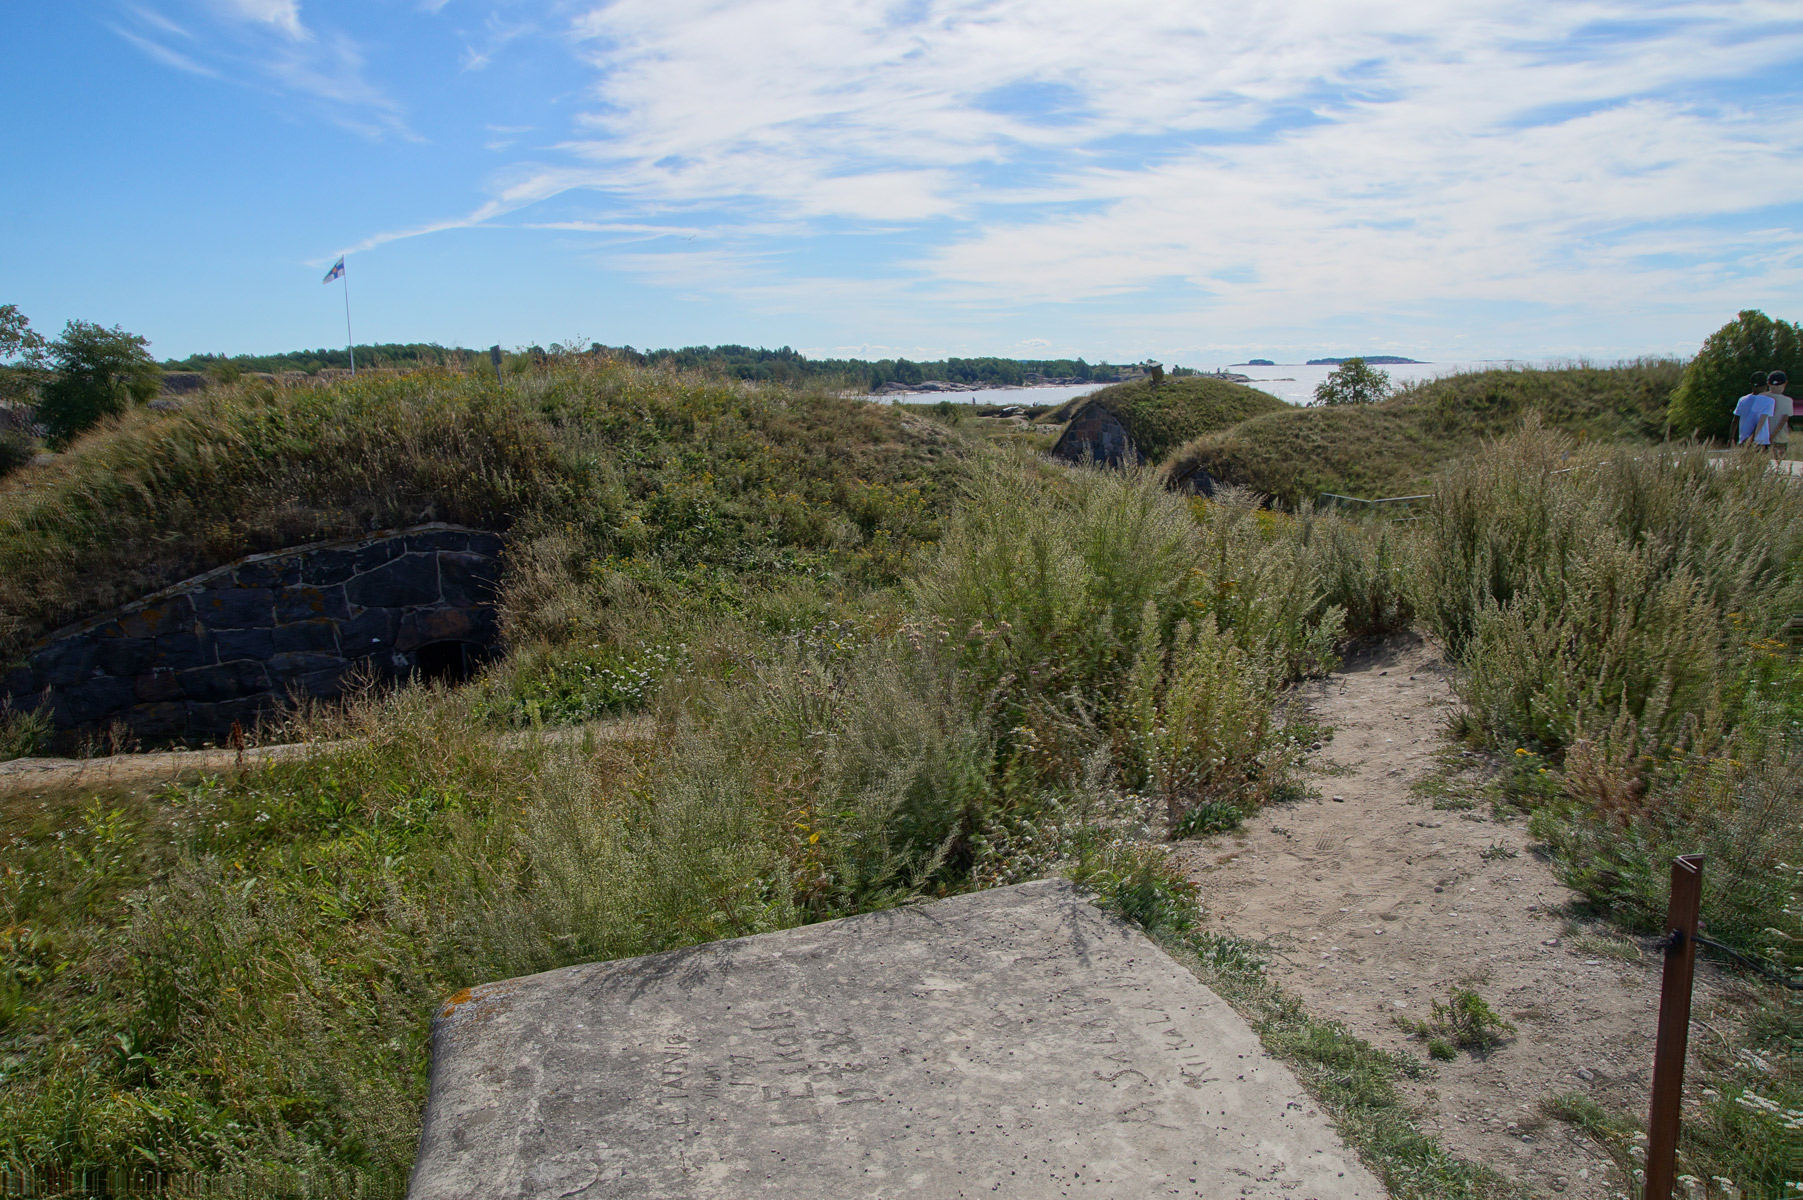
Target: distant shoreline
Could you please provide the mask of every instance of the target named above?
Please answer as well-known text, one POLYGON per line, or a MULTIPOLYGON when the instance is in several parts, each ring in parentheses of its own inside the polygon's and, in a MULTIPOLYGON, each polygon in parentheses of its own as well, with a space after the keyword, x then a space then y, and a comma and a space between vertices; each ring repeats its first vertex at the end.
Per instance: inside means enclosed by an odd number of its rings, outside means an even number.
POLYGON ((847 394, 865 397, 879 397, 889 399, 907 396, 928 396, 980 392, 1053 389, 1092 386, 1099 387, 1112 386, 1115 381, 1066 380, 1032 384, 963 384, 944 383, 940 386, 889 390, 879 390, 847 394))

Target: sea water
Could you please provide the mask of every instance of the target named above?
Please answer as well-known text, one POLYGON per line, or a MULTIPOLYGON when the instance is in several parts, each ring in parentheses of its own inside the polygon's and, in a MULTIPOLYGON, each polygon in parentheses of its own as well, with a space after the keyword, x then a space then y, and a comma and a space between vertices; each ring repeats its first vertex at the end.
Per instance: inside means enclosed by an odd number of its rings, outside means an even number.
MULTIPOLYGON (((870 399, 882 402, 932 403, 937 400, 948 400, 955 404, 1054 405, 1109 385, 1101 383, 1039 387, 993 388, 962 392, 905 394, 896 396, 874 396, 870 399)), ((1263 390, 1291 404, 1313 404, 1316 387, 1338 368, 1333 365, 1279 364, 1271 367, 1229 363, 1222 370, 1251 377, 1248 386, 1263 390)), ((1500 369, 1559 366, 1566 363, 1496 359, 1375 365, 1397 386, 1454 374, 1500 369)))

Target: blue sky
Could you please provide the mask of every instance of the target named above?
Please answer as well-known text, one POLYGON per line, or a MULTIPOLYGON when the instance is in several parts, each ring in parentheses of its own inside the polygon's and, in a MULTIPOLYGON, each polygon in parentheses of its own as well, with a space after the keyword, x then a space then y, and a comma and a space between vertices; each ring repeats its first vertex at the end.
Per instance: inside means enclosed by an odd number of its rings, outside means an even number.
POLYGON ((282 350, 343 342, 342 295, 318 279, 345 251, 358 341, 792 345, 811 354, 1145 357, 1196 365, 1365 351, 1444 359, 1685 353, 1742 307, 1803 320, 1803 8, 1783 2, 1293 0, 1098 4, 1091 0, 536 0, 17 0, 0 8, 7 171, 0 178, 0 294, 50 334, 74 316, 145 333, 158 356, 282 350))

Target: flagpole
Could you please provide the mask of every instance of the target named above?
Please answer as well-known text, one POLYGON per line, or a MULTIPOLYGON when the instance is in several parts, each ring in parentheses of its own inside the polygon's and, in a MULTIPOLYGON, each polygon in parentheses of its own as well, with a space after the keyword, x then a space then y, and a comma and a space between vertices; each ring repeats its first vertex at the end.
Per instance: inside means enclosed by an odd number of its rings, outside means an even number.
POLYGON ((344 295, 347 329, 347 351, 349 355, 351 375, 355 378, 354 340, 351 331, 350 311, 348 300, 348 272, 340 276, 344 289, 344 295))

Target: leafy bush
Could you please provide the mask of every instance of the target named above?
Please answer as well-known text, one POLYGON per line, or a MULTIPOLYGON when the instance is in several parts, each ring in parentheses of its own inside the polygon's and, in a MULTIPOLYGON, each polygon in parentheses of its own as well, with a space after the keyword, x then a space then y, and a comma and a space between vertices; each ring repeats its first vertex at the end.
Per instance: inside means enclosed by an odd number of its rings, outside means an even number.
POLYGON ((109 329, 87 321, 69 321, 60 338, 47 347, 53 374, 40 390, 36 412, 52 445, 61 446, 106 417, 118 415, 157 396, 161 388, 162 372, 147 350, 148 340, 115 327, 109 329))
POLYGON ((1389 396, 1392 390, 1388 374, 1371 366, 1361 357, 1348 358, 1316 387, 1315 396, 1317 403, 1328 406, 1372 404, 1389 396))
POLYGON ((1746 310, 1707 338, 1696 357, 1688 365, 1670 400, 1668 423, 1674 435, 1732 441, 1731 417, 1737 399, 1751 390, 1751 374, 1783 370, 1794 379, 1803 368, 1803 328, 1797 324, 1773 319, 1756 310, 1746 310))

